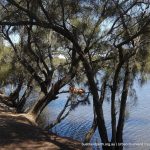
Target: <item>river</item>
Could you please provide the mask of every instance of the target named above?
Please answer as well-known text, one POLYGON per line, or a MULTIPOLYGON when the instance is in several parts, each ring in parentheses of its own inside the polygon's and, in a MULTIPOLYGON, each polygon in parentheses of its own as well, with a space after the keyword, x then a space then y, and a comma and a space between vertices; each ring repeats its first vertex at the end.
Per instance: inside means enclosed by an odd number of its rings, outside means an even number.
MULTIPOLYGON (((136 101, 130 99, 127 104, 127 115, 125 124, 124 129, 124 136, 123 136, 125 147, 124 145, 124 150, 149 150, 150 148, 150 94, 150 81, 148 81, 141 87, 137 81, 135 81, 133 86, 136 91, 136 93, 138 98, 136 101)), ((89 105, 81 105, 71 112, 68 117, 55 127, 53 128, 53 132, 57 133, 59 135, 83 141, 85 135, 91 126, 93 118, 92 99, 91 100, 91 104, 89 105)), ((51 121, 55 119, 58 114, 63 107, 68 96, 67 94, 61 94, 61 96, 56 100, 50 103, 46 109, 44 111, 41 116, 41 120, 42 120, 41 126, 43 126, 48 125, 51 121)), ((107 100, 106 102, 105 100, 103 110, 104 108, 104 114, 109 138, 111 138, 111 130, 110 109, 110 104, 107 100)), ((100 143, 100 139, 99 136, 98 131, 96 131, 92 139, 91 143, 96 143, 96 142, 100 143)), ((97 146, 93 146, 93 150, 97 150, 98 148, 97 146)))

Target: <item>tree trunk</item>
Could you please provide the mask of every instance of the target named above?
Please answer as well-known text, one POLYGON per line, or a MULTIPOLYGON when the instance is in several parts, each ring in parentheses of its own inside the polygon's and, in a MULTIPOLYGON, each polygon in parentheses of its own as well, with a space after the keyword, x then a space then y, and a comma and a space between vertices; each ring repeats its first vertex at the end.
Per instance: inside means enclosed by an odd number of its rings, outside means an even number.
POLYGON ((111 142, 115 144, 116 142, 116 114, 115 101, 116 95, 118 84, 118 79, 121 68, 123 64, 123 60, 122 62, 119 62, 118 66, 117 64, 117 69, 116 69, 113 81, 113 85, 111 91, 112 92, 111 97, 111 119, 112 133, 112 137, 111 142))
POLYGON ((29 112, 29 113, 33 115, 35 119, 36 120, 39 115, 43 109, 44 109, 48 102, 49 102, 55 99, 57 94, 58 94, 59 89, 63 86, 64 86, 65 82, 65 80, 67 80, 66 83, 68 80, 64 77, 63 79, 56 82, 55 85, 53 85, 49 93, 41 98, 41 99, 38 100, 33 107, 29 112))
MULTIPOLYGON (((97 116, 97 120, 98 130, 103 144, 104 143, 109 143, 108 136, 107 137, 107 132, 105 124, 103 111, 102 104, 102 102, 101 104, 99 100, 100 98, 98 92, 97 86, 95 81, 94 78, 94 74, 92 68, 90 64, 85 57, 85 55, 83 51, 82 51, 80 46, 78 45, 79 44, 73 41, 74 45, 74 49, 79 55, 85 69, 85 72, 88 79, 90 90, 93 96, 93 101, 95 112, 97 116)), ((104 146, 103 149, 105 150, 109 149, 109 148, 104 146)))
POLYGON ((49 93, 48 91, 48 94, 44 96, 35 103, 35 104, 29 112, 29 114, 34 115, 32 116, 36 119, 35 120, 37 119, 39 115, 48 104, 48 103, 57 98, 58 97, 56 97, 59 92, 60 89, 69 82, 70 82, 71 79, 75 76, 75 72, 76 68, 75 68, 74 72, 70 73, 61 79, 57 81, 54 85, 53 84, 51 89, 49 93))
POLYGON ((18 103, 17 99, 19 99, 19 94, 23 85, 23 79, 20 79, 17 87, 14 92, 9 95, 9 99, 12 101, 13 105, 13 106, 17 108, 17 103, 18 103))
MULTIPOLYGON (((86 134, 85 136, 84 143, 89 143, 90 142, 93 135, 94 134, 97 127, 97 121, 95 120, 97 120, 95 112, 95 109, 94 112, 94 117, 92 125, 90 129, 86 134)), ((94 108, 93 107, 93 109, 94 109, 94 108)))
POLYGON ((45 127, 46 130, 52 129, 55 126, 63 120, 69 115, 70 109, 67 111, 67 113, 65 113, 67 108, 68 108, 69 101, 71 100, 69 99, 66 101, 64 108, 61 111, 57 117, 57 119, 52 122, 52 123, 45 127), (65 114, 64 113, 65 113, 65 114))
POLYGON ((108 139, 107 132, 104 119, 103 110, 102 106, 99 101, 99 96, 97 86, 94 80, 94 75, 90 65, 88 63, 84 57, 82 58, 84 67, 85 67, 86 73, 88 80, 91 92, 93 96, 93 102, 95 110, 97 117, 97 123, 100 136, 103 143, 109 143, 108 139))
POLYGON ((23 111, 24 113, 23 108, 26 102, 28 97, 29 97, 30 94, 33 89, 33 87, 29 85, 28 85, 26 90, 23 95, 19 101, 17 105, 17 112, 19 113, 23 113, 23 111))
MULTIPOLYGON (((118 123, 117 130, 117 143, 123 143, 123 129, 124 125, 125 117, 126 104, 128 93, 129 88, 130 78, 129 66, 127 64, 126 71, 123 85, 123 89, 121 98, 120 111, 118 123)), ((118 146, 116 150, 122 150, 123 148, 122 146, 118 146)))

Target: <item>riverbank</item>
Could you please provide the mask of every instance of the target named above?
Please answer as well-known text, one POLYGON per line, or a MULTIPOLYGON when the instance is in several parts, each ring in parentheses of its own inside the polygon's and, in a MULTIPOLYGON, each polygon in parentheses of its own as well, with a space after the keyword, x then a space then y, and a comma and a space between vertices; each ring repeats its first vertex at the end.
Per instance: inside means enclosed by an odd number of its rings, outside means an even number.
MULTIPOLYGON (((31 117, 20 114, 16 114, 12 112, 9 110, 4 110, 8 108, 0 106, 0 149, 3 150, 22 150, 20 149, 27 150, 37 149, 40 150, 80 150, 84 149, 81 144, 81 142, 67 138, 61 137, 56 135, 52 133, 51 134, 45 131, 40 128, 33 122, 31 117)), ((88 150, 90 150, 89 147, 88 150)))

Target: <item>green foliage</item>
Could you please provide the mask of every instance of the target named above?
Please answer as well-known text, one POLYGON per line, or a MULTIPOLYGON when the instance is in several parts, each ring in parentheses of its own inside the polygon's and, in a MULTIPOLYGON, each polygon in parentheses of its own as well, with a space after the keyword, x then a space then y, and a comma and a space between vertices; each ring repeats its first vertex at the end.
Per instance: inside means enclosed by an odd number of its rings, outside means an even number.
POLYGON ((12 56, 12 52, 10 48, 6 47, 2 47, 1 45, 0 52, 0 82, 2 83, 7 82, 8 78, 13 71, 12 69, 13 69, 12 61, 12 57, 10 56, 12 56))
POLYGON ((23 67, 22 67, 17 60, 17 59, 14 54, 14 51, 9 47, 5 46, 1 46, 0 51, 0 85, 3 86, 4 86, 10 83, 12 84, 16 84, 18 81, 21 75, 22 77, 25 76, 26 76, 26 80, 28 78, 28 74, 26 70, 25 71, 23 67))
POLYGON ((57 58, 53 58, 53 62, 55 67, 60 66, 58 65, 62 65, 66 63, 66 60, 65 59, 57 58))

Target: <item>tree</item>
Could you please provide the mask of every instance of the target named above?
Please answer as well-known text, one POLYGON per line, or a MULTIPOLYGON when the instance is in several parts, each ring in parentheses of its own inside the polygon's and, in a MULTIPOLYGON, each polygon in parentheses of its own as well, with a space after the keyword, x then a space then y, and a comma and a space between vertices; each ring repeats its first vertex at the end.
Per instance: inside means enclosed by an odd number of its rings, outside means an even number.
MULTIPOLYGON (((149 3, 136 1, 94 1, 66 1, 68 0, 58 1, 36 0, 33 6, 33 1, 23 0, 18 1, 12 0, 7 0, 6 3, 2 3, 3 9, 2 18, 0 24, 3 28, 3 33, 5 37, 11 44, 21 62, 41 88, 45 95, 45 96, 38 100, 37 102, 31 110, 30 113, 36 116, 43 110, 48 103, 55 99, 61 88, 72 80, 77 73, 79 61, 82 61, 81 69, 87 77, 90 91, 93 97, 93 103, 96 116, 96 125, 98 128, 102 143, 111 143, 117 145, 110 147, 103 146, 103 149, 123 149, 115 143, 123 143, 123 131, 126 103, 129 89, 133 80, 133 69, 136 60, 141 51, 141 46, 140 42, 150 21, 149 14, 149 3), (71 65, 66 74, 61 77, 58 81, 52 84, 50 80, 46 78, 52 75, 47 73, 53 71, 45 66, 42 60, 45 53, 41 58, 41 54, 37 52, 43 50, 43 45, 45 41, 39 42, 38 39, 34 38, 34 34, 40 32, 40 30, 46 35, 45 31, 50 30, 54 32, 59 38, 57 41, 58 47, 72 55, 68 55, 71 65), (110 141, 109 141, 105 124, 105 119, 103 113, 103 102, 106 98, 105 93, 110 92, 112 137, 110 141), (16 26, 25 31, 23 35, 20 52, 26 55, 27 57, 18 54, 18 50, 9 37, 12 27, 16 27, 16 26), (99 71, 105 72, 101 80, 101 89, 99 93, 99 86, 97 85, 96 76, 99 71), (35 71, 35 64, 39 65, 38 60, 40 57, 40 62, 45 69, 44 71, 40 69, 40 65, 35 71), (117 99, 120 100, 119 114, 116 114, 116 105, 117 99), (19 19, 17 16, 18 12, 21 15, 19 19), (29 64, 29 60, 32 60, 32 64, 29 64), (42 43, 42 46, 39 46, 38 43, 42 43), (15 12, 16 15, 10 15, 15 12), (117 93, 119 93, 119 97, 117 97, 117 93), (105 25, 109 22, 109 25, 105 25)), ((49 47, 51 52, 54 47, 49 47)))

